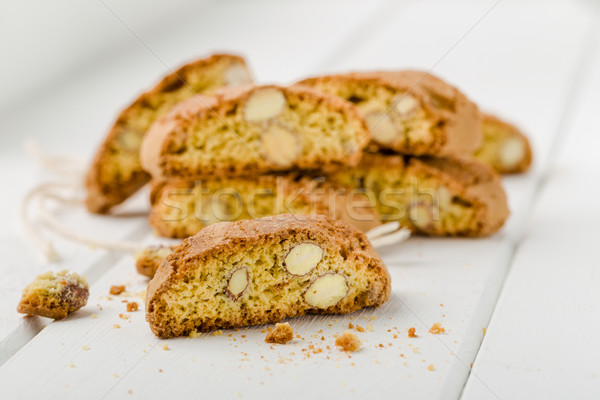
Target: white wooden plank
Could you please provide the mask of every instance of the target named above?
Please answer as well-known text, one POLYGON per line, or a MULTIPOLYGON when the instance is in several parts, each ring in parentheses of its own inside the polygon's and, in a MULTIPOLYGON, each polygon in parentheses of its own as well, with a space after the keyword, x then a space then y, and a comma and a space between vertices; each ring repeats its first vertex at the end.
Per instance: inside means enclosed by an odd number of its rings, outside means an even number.
POLYGON ((589 63, 582 73, 582 95, 569 107, 573 112, 568 118, 566 127, 568 135, 558 148, 559 156, 536 203, 527 231, 520 244, 512 267, 473 370, 477 378, 469 377, 463 399, 526 399, 530 398, 561 399, 567 398, 596 399, 600 396, 600 368, 596 360, 600 350, 596 332, 600 324, 599 262, 597 256, 597 227, 600 222, 597 201, 600 191, 597 184, 600 162, 597 153, 600 125, 597 116, 600 97, 600 30, 596 29, 590 41, 594 46, 589 49, 589 63))
MULTIPOLYGON (((539 162, 534 173, 513 180, 507 189, 515 215, 505 230, 492 238, 476 240, 414 238, 399 249, 383 249, 382 254, 394 281, 392 299, 383 308, 343 317, 310 317, 293 320, 292 325, 307 339, 322 329, 331 346, 331 333, 339 332, 362 315, 378 315, 372 323, 374 331, 361 334, 367 343, 364 350, 348 359, 335 350, 328 350, 304 360, 300 354, 306 340, 272 350, 261 342, 264 337, 259 328, 252 328, 228 335, 168 340, 169 350, 162 350, 163 342, 152 337, 140 313, 135 313, 122 330, 111 330, 122 304, 102 299, 111 284, 133 281, 132 286, 144 284, 135 277, 131 258, 124 259, 92 288, 92 300, 85 311, 98 313, 98 326, 93 326, 86 314, 49 326, 0 369, 0 386, 14 396, 28 397, 43 393, 58 397, 82 397, 85 384, 101 397, 121 397, 131 391, 132 397, 171 396, 190 397, 200 395, 226 399, 238 393, 245 397, 262 394, 322 397, 323 393, 359 398, 376 391, 383 397, 396 397, 401 393, 413 398, 457 398, 476 353, 511 256, 513 243, 532 194, 518 192, 535 183, 544 167, 539 162), (424 333, 433 322, 441 322, 449 332, 438 337, 424 333), (23 388, 16 378, 26 372, 31 379, 39 379, 40 386, 23 388), (420 338, 408 340, 405 328, 416 326, 420 338), (97 357, 82 349, 83 345, 97 350, 97 357), (400 329, 400 336, 397 340, 387 329, 400 329), (98 303, 103 306, 102 313, 93 307, 98 303), (378 343, 393 345, 379 349, 378 343), (429 364, 434 364, 434 372, 427 369, 429 364), (76 368, 67 368, 72 361, 76 368)), ((537 3, 523 7, 507 2, 490 14, 500 19, 492 28, 511 22, 521 34, 508 39, 489 31, 486 44, 490 46, 512 46, 519 55, 532 48, 542 48, 539 58, 533 58, 527 63, 546 67, 556 86, 556 96, 535 97, 543 82, 512 69, 514 60, 506 57, 487 67, 491 76, 507 76, 512 85, 511 97, 537 99, 537 107, 522 115, 522 123, 535 128, 537 156, 544 160, 548 151, 543 134, 556 125, 569 78, 575 70, 579 45, 591 20, 578 5, 562 4, 540 18, 537 3), (550 53, 560 53, 566 62, 559 64, 548 63, 550 53), (548 37, 561 39, 554 44, 547 42, 548 37), (553 26, 559 20, 567 22, 553 26)), ((438 36, 459 38, 482 15, 471 11, 471 3, 447 4, 437 1, 408 7, 391 5, 387 13, 407 12, 379 27, 373 26, 374 37, 366 37, 346 60, 342 57, 327 65, 313 62, 294 67, 293 75, 329 68, 333 71, 358 65, 356 60, 370 60, 363 67, 399 67, 412 56, 419 60, 418 49, 428 54, 436 35, 411 33, 422 28, 423 21, 434 21, 438 36), (414 50, 379 53, 379 65, 371 56, 373 47, 394 48, 393 39, 411 36, 414 50), (456 19, 444 18, 452 11, 456 19)), ((483 44, 469 36, 463 42, 465 75, 457 82, 459 86, 474 87, 483 80, 467 74, 483 44)), ((500 105, 508 104, 509 98, 498 93, 500 105)), ((290 79, 292 74, 279 71, 279 79, 290 79)), ((321 343, 318 335, 313 341, 321 343)))

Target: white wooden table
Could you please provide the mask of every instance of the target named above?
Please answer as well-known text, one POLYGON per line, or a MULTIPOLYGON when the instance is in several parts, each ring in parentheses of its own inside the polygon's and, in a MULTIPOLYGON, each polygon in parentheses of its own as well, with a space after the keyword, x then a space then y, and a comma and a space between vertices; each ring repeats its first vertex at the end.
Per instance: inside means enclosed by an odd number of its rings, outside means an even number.
MULTIPOLYGON (((109 29, 114 45, 93 56, 66 79, 46 83, 34 94, 0 101, 0 204, 4 217, 0 229, 0 399, 27 398, 43 395, 52 398, 255 398, 262 397, 320 398, 494 399, 600 399, 600 264, 598 253, 600 146, 600 15, 595 2, 501 1, 341 1, 177 3, 178 10, 152 11, 153 21, 141 22, 135 7, 114 1, 98 2, 96 25, 109 29), (399 247, 380 250, 393 278, 393 294, 386 305, 345 316, 310 316, 289 321, 301 338, 284 347, 265 345, 263 327, 164 341, 155 338, 144 321, 144 311, 129 313, 130 319, 120 319, 126 297, 107 296, 111 284, 125 284, 132 297, 146 288, 147 280, 135 273, 133 257, 85 248, 51 236, 63 258, 59 264, 45 264, 26 242, 17 217, 19 205, 28 188, 51 178, 21 149, 24 138, 36 138, 47 152, 90 156, 118 109, 167 69, 214 50, 232 50, 246 55, 259 81, 288 83, 312 74, 359 69, 419 68, 432 71, 460 87, 484 108, 513 120, 530 135, 536 156, 529 174, 504 178, 512 215, 500 234, 475 240, 413 238, 399 247), (82 311, 60 322, 20 316, 15 310, 23 286, 39 272, 66 268, 85 274, 91 283, 91 299, 82 311), (373 328, 359 334, 365 348, 349 357, 333 347, 333 334, 345 330, 349 322, 373 328), (447 333, 433 336, 426 332, 434 322, 441 322, 447 333), (419 338, 408 339, 406 329, 415 326, 419 338), (324 351, 306 356, 311 345, 324 351)), ((68 224, 97 237, 154 241, 144 217, 95 217, 78 208, 62 216, 68 224)), ((126 207, 130 212, 146 211, 146 193, 141 193, 126 207)), ((82 27, 93 43, 93 30, 82 27)))

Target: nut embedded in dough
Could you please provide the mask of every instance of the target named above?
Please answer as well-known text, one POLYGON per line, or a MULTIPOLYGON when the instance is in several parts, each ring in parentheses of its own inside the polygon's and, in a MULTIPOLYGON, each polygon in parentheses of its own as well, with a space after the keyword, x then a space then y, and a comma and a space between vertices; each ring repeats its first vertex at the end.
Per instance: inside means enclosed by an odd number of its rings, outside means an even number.
POLYGON ((323 257, 324 251, 320 246, 310 243, 301 243, 290 250, 286 256, 285 259, 284 265, 287 271, 292 275, 301 276, 305 275, 312 271, 319 263, 323 257))
POLYGON ((292 131, 279 125, 271 125, 262 135, 261 147, 263 156, 268 160, 280 166, 291 166, 298 156, 300 152, 300 147, 297 134, 292 131))
POLYGON ((253 92, 245 104, 244 116, 247 122, 262 122, 274 118, 282 112, 286 103, 286 99, 283 93, 278 88, 266 88, 253 92))
POLYGON ((231 297, 236 300, 241 296, 248 286, 249 282, 248 273, 248 267, 242 267, 235 270, 231 275, 228 281, 227 289, 231 297))
POLYGON ((328 273, 317 278, 308 288, 305 295, 305 299, 308 304, 316 308, 325 309, 336 304, 345 297, 348 291, 348 286, 346 278, 344 275, 337 273, 328 273))
POLYGON ((376 112, 366 115, 365 120, 371 132, 373 140, 379 143, 392 143, 396 139, 397 135, 397 130, 391 118, 387 114, 376 112))
POLYGON ((252 83, 252 79, 248 70, 246 66, 240 63, 234 63, 228 67, 225 71, 225 81, 227 85, 232 86, 237 86, 252 83))
POLYGON ((510 137, 504 140, 501 144, 499 155, 499 160, 501 165, 507 170, 511 170, 521 163, 526 156, 526 147, 523 141, 520 137, 514 136, 516 137, 510 137))
POLYGON ((409 116, 416 111, 418 104, 417 100, 414 97, 407 94, 399 96, 395 101, 395 109, 398 114, 403 117, 409 116))

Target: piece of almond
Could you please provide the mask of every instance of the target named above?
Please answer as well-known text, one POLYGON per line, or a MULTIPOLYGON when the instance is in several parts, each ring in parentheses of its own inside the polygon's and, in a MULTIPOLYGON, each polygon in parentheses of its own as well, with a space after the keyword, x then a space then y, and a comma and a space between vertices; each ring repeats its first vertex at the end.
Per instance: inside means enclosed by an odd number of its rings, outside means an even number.
POLYGON ((407 94, 404 94, 399 96, 394 100, 396 113, 397 112, 400 116, 405 117, 409 116, 417 110, 418 104, 417 100, 414 97, 407 94))
POLYGON ((526 149, 522 139, 516 136, 505 139, 501 142, 501 146, 499 150, 499 159, 501 166, 508 170, 510 170, 514 168, 522 162, 525 157, 526 153, 526 149))
POLYGON ((384 113, 377 112, 373 112, 365 116, 365 120, 371 132, 373 140, 380 143, 387 144, 392 143, 397 137, 397 130, 391 118, 384 113))
POLYGON ((314 308, 325 309, 336 304, 345 297, 348 291, 348 286, 346 277, 344 275, 337 273, 327 273, 314 280, 308 288, 305 294, 305 301, 314 308))
POLYGON ((225 81, 227 85, 232 86, 237 86, 252 83, 252 79, 248 70, 243 64, 239 63, 235 63, 226 68, 225 74, 225 81))
POLYGON ((319 263, 322 260, 324 252, 320 246, 312 243, 301 243, 291 249, 286 256, 284 262, 284 266, 289 273, 293 275, 300 276, 306 275, 314 269, 319 263))
POLYGON ((299 155, 301 149, 298 137, 296 133, 282 126, 275 124, 270 126, 263 132, 261 140, 261 153, 267 160, 281 167, 287 167, 292 165, 299 155))
POLYGON ((229 278, 228 282, 227 289, 231 297, 236 300, 241 296, 248 286, 249 284, 248 267, 242 267, 233 271, 229 278))
POLYGON ((286 99, 282 91, 276 88, 263 88, 265 89, 260 89, 251 94, 245 105, 244 116, 247 122, 262 122, 274 118, 282 112, 286 103, 286 99))

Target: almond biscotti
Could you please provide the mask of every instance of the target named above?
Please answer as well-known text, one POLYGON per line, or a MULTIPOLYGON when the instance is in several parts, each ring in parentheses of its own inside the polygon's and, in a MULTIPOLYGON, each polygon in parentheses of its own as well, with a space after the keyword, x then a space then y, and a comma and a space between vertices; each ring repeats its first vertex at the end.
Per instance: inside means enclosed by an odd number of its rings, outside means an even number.
POLYGON ((208 176, 238 176, 296 169, 306 170, 337 167, 356 164, 361 156, 361 151, 368 141, 369 133, 364 121, 355 107, 339 98, 307 87, 249 86, 222 89, 210 97, 196 97, 181 103, 165 116, 154 123, 143 141, 141 152, 142 166, 156 179, 175 178, 202 179, 208 176))
POLYGON ((33 282, 26 286, 23 292, 22 297, 18 305, 17 311, 21 313, 56 319, 62 319, 86 305, 89 295, 89 288, 86 279, 80 275, 63 270, 57 273, 49 272, 38 275, 33 282))
POLYGON ((309 78, 298 83, 338 96, 354 104, 364 116, 372 135, 372 141, 377 147, 408 155, 422 155, 441 156, 470 154, 480 147, 482 139, 480 127, 480 116, 476 105, 457 89, 437 77, 421 71, 375 72, 350 73, 309 78))
POLYGON ((331 185, 320 180, 294 174, 284 175, 265 175, 254 177, 220 177, 195 181, 172 180, 153 183, 149 222, 159 236, 174 238, 185 238, 195 234, 204 227, 216 222, 258 218, 285 213, 313 215, 325 215, 333 219, 341 219, 366 232, 379 224, 378 214, 367 198, 360 193, 351 193, 347 188, 331 185))
POLYGON ((153 332, 159 337, 166 338, 223 328, 278 322, 286 318, 311 313, 327 314, 352 312, 364 307, 383 305, 390 295, 390 277, 384 264, 370 244, 365 235, 342 221, 334 221, 322 216, 297 216, 283 214, 261 219, 218 223, 203 229, 196 235, 187 239, 170 254, 149 283, 146 300, 146 318, 153 332))
POLYGON ((402 225, 420 234, 440 236, 484 236, 495 232, 502 227, 509 214, 506 197, 499 176, 489 167, 475 160, 456 158, 426 158, 406 157, 376 153, 366 153, 358 167, 332 173, 328 178, 340 184, 363 189, 375 201, 381 222, 398 221, 402 225))
POLYGON ((504 174, 509 174, 526 172, 530 168, 532 159, 532 150, 528 139, 518 128, 491 115, 483 113, 482 129, 484 136, 484 142, 481 148, 475 153, 475 157, 481 161, 489 165, 498 172, 504 174))
POLYGON ((187 64, 167 75, 152 89, 142 94, 130 105, 121 112, 96 154, 87 174, 86 186, 88 191, 86 204, 89 211, 99 213, 107 212, 111 207, 122 202, 148 182, 150 177, 141 167, 139 153, 142 139, 149 127, 157 118, 165 114, 174 104, 198 94, 210 94, 218 88, 225 86, 233 86, 251 83, 252 80, 243 58, 226 54, 217 54, 187 64))

